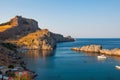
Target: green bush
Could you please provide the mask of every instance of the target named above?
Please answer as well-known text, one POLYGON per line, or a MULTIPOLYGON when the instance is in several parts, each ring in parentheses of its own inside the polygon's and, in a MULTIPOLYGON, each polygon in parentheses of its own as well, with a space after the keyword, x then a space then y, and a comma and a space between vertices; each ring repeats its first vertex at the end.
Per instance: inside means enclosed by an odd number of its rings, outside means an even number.
POLYGON ((14 66, 15 65, 9 65, 8 68, 12 68, 13 70, 14 66))
POLYGON ((14 77, 15 75, 15 73, 10 70, 6 72, 6 76, 10 77, 14 77))
POLYGON ((0 74, 2 74, 2 71, 0 71, 0 74))
POLYGON ((8 48, 6 49, 14 50, 18 47, 13 44, 9 43, 1 43, 2 46, 8 48))

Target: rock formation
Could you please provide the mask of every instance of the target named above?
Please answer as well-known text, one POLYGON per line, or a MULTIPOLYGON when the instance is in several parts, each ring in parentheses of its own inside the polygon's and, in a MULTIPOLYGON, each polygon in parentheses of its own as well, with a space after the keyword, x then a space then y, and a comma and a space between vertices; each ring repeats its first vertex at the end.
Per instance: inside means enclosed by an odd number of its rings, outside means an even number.
POLYGON ((89 52, 96 53, 100 53, 108 55, 120 56, 120 49, 117 48, 109 50, 110 49, 102 49, 102 46, 100 45, 86 45, 88 46, 84 46, 80 48, 76 47, 72 48, 72 50, 76 51, 89 52))
POLYGON ((100 54, 101 53, 109 55, 120 56, 120 49, 116 48, 115 49, 107 50, 109 49, 104 49, 100 50, 100 54))
POLYGON ((0 38, 1 40, 12 39, 17 39, 22 37, 28 34, 36 31, 39 30, 38 26, 38 22, 32 19, 30 19, 24 18, 20 16, 16 16, 16 17, 10 20, 9 22, 1 24, 0 27, 0 38))
POLYGON ((54 38, 52 37, 54 36, 51 36, 49 31, 46 29, 38 31, 37 31, 33 33, 31 33, 26 36, 21 38, 17 41, 16 40, 16 44, 20 46, 21 47, 26 47, 28 49, 40 49, 51 50, 56 46, 56 42, 54 38))
POLYGON ((28 49, 40 49, 53 50, 53 48, 55 48, 57 42, 72 41, 74 41, 74 39, 70 37, 65 37, 62 35, 53 33, 46 29, 40 29, 38 26, 38 22, 32 19, 30 19, 24 18, 20 16, 16 16, 16 17, 10 20, 9 22, 0 24, 0 40, 3 40, 8 42, 11 43, 18 45, 20 47, 28 49))
POLYGON ((86 45, 88 46, 84 46, 80 48, 74 47, 76 48, 72 48, 72 50, 78 51, 89 52, 97 53, 100 52, 101 48, 102 50, 102 46, 100 45, 86 45))

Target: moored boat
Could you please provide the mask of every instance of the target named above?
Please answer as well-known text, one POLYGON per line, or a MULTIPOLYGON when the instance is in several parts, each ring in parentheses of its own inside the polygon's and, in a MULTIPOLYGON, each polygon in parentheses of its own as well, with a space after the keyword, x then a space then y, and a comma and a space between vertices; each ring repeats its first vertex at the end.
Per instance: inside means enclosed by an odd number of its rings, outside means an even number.
POLYGON ((104 59, 108 58, 104 55, 101 55, 96 57, 99 59, 104 59))
POLYGON ((114 66, 118 69, 120 69, 120 66, 116 65, 118 66, 114 66))

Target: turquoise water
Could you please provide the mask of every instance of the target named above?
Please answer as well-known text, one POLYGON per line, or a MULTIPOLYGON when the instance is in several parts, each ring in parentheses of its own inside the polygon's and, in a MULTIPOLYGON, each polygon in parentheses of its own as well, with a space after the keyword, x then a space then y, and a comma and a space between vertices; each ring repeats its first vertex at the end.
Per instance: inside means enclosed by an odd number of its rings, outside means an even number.
POLYGON ((32 70, 36 72, 38 75, 36 78, 36 80, 120 80, 120 70, 118 70, 114 67, 117 65, 120 65, 120 57, 115 57, 107 56, 107 59, 105 60, 98 60, 97 57, 100 54, 89 53, 77 52, 69 50, 73 47, 79 47, 90 44, 99 44, 103 46, 103 48, 111 49, 116 48, 120 48, 120 39, 76 39, 76 41, 75 42, 71 42, 59 43, 57 46, 56 50, 52 51, 54 52, 35 50, 32 51, 32 50, 27 53, 24 54, 25 58, 25 60, 27 63, 27 67, 32 70))

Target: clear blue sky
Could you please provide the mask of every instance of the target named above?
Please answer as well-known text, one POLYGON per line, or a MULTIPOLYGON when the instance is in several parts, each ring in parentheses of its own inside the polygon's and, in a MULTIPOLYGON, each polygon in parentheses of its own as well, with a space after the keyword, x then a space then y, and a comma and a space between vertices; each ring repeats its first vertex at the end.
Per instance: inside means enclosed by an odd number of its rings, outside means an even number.
POLYGON ((95 38, 108 38, 112 37, 116 38, 120 38, 120 0, 0 0, 0 23, 7 21, 16 15, 20 15, 24 17, 32 18, 37 20, 39 23, 40 28, 47 28, 51 31, 55 32, 56 33, 60 33, 64 35, 70 35, 74 37, 78 37, 95 38))

